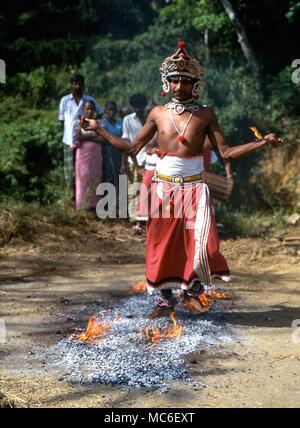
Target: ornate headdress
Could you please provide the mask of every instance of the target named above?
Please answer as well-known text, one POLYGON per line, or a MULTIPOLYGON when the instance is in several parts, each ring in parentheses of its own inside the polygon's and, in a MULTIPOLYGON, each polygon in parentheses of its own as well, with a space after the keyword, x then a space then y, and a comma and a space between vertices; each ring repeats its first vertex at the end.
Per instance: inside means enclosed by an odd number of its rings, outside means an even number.
POLYGON ((190 56, 185 48, 186 44, 181 40, 177 45, 178 49, 172 56, 168 57, 164 60, 160 69, 163 86, 163 94, 166 94, 170 92, 169 78, 175 76, 185 76, 193 79, 194 83, 192 94, 195 98, 197 96, 203 85, 204 75, 204 68, 200 64, 198 60, 190 56))

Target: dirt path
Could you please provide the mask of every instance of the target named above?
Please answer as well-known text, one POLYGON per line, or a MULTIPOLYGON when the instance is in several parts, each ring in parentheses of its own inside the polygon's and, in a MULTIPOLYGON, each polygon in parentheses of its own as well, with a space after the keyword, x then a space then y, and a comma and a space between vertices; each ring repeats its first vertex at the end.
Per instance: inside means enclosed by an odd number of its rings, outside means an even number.
POLYGON ((69 383, 48 371, 46 362, 33 358, 37 346, 46 348, 69 336, 79 326, 84 326, 88 315, 94 313, 103 301, 112 306, 116 300, 127 296, 130 286, 144 277, 144 242, 142 238, 131 238, 127 241, 128 229, 124 228, 116 234, 112 231, 110 236, 90 239, 81 236, 61 243, 59 238, 47 242, 31 244, 15 244, 2 248, 0 259, 0 320, 5 321, 7 329, 6 343, 0 343, 0 403, 36 407, 80 407, 84 406, 113 407, 225 407, 264 407, 269 406, 300 407, 300 331, 298 342, 293 341, 292 321, 300 319, 299 256, 297 248, 284 246, 279 239, 242 239, 235 241, 229 240, 223 243, 223 251, 231 263, 235 281, 226 290, 232 299, 221 302, 225 321, 233 326, 241 338, 237 343, 202 349, 186 358, 192 363, 191 375, 193 379, 205 382, 206 386, 194 389, 182 383, 174 382, 170 392, 163 394, 159 392, 144 392, 97 384, 79 385, 69 383))

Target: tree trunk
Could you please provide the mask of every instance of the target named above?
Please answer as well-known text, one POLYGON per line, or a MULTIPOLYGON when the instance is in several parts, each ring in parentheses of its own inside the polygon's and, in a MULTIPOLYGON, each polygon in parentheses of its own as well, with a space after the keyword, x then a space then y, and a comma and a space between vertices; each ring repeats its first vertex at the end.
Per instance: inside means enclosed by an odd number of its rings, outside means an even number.
POLYGON ((249 42, 245 29, 243 25, 239 19, 232 5, 231 1, 227 0, 221 0, 224 8, 235 30, 238 37, 238 41, 240 44, 243 53, 257 80, 260 89, 262 90, 262 78, 260 66, 257 60, 255 53, 252 48, 249 42))
POLYGON ((210 61, 210 57, 209 40, 209 30, 207 26, 204 31, 204 45, 205 49, 204 53, 205 55, 205 62, 208 64, 210 61))

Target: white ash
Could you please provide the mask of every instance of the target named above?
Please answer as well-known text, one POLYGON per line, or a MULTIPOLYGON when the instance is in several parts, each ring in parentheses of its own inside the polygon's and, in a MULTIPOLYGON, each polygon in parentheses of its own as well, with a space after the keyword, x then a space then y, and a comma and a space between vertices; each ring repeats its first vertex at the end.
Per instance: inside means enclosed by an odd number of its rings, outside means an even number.
POLYGON ((213 311, 206 315, 193 315, 182 308, 176 309, 176 320, 183 328, 181 335, 175 338, 162 340, 156 344, 149 344, 144 335, 146 326, 153 325, 161 329, 168 322, 172 327, 172 322, 166 318, 151 321, 146 317, 154 303, 153 297, 146 295, 136 295, 121 301, 110 310, 99 310, 95 315, 102 321, 113 321, 112 327, 92 345, 78 341, 73 338, 61 341, 51 353, 57 362, 60 356, 60 362, 55 364, 57 368, 63 369, 65 373, 64 379, 74 382, 98 382, 106 384, 114 384, 138 388, 157 389, 165 392, 169 390, 168 383, 173 380, 181 380, 189 382, 195 387, 198 383, 189 378, 189 364, 184 360, 183 356, 195 351, 199 348, 210 347, 216 344, 233 340, 233 334, 225 324, 218 321, 218 314, 213 311), (119 319, 114 320, 117 314, 119 319))

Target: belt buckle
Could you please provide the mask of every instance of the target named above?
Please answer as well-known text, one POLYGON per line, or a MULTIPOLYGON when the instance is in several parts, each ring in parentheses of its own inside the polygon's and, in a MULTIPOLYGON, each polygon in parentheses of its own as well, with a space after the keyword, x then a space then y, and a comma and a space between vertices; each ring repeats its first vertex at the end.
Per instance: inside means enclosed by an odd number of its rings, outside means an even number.
POLYGON ((178 174, 177 174, 173 176, 172 179, 172 183, 175 184, 183 184, 184 180, 184 177, 178 174))

